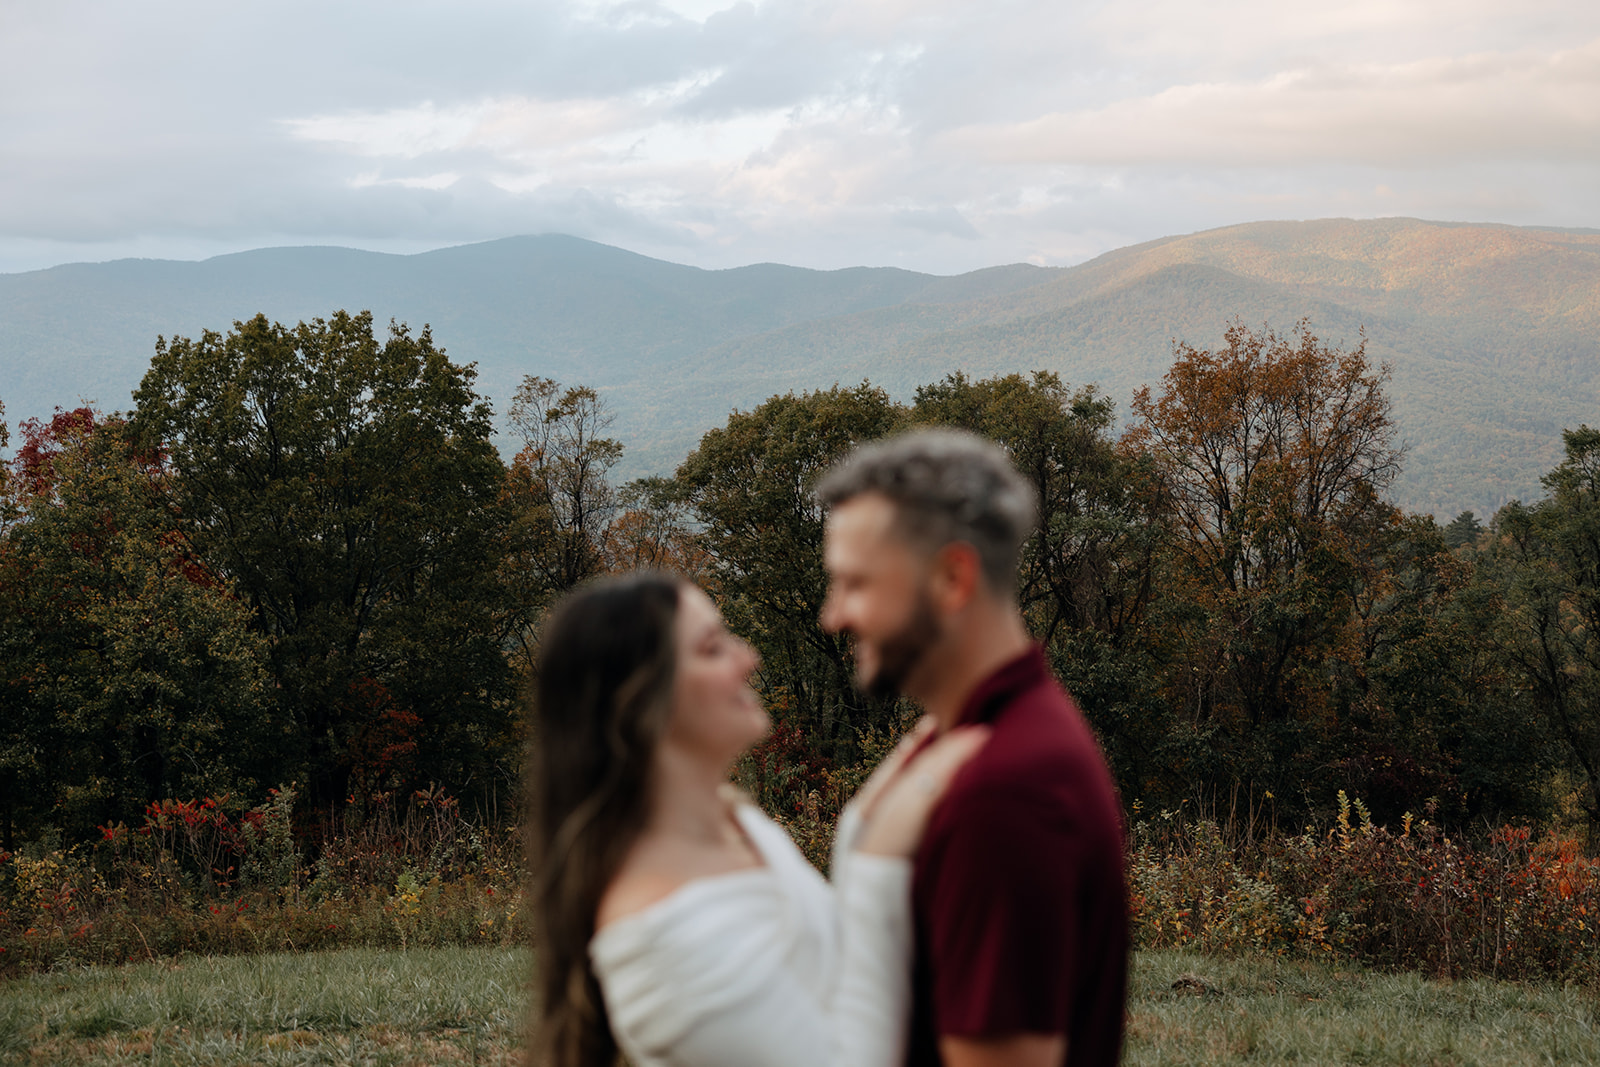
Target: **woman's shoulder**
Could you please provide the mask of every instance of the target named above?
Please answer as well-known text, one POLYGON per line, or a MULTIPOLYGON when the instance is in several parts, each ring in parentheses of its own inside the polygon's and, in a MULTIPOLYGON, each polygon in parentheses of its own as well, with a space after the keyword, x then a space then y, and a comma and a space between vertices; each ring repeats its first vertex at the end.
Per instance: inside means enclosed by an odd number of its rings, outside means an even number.
POLYGON ((603 925, 589 942, 589 955, 614 1024, 643 1046, 662 1047, 710 1013, 727 1010, 759 994, 778 971, 795 966, 797 942, 825 941, 832 924, 812 922, 814 912, 823 916, 831 902, 824 883, 793 846, 783 828, 753 808, 740 807, 735 815, 764 864, 691 879, 640 880, 633 888, 618 884, 618 899, 645 903, 603 925), (810 887, 793 868, 797 863, 818 887, 810 887))
MULTIPOLYGON (((655 899, 599 927, 589 944, 589 957, 609 996, 630 1003, 645 990, 657 990, 650 998, 677 999, 671 989, 700 996, 729 984, 737 985, 741 975, 763 970, 782 955, 774 949, 781 944, 785 927, 783 892, 769 867, 746 868, 670 884, 664 881, 654 887, 667 889, 655 899)), ((636 899, 647 899, 648 893, 642 891, 636 899)))
POLYGON ((744 867, 701 874, 644 866, 636 870, 621 872, 602 897, 596 916, 597 933, 634 920, 647 920, 674 907, 698 907, 700 900, 748 892, 747 883, 758 883, 771 873, 765 866, 744 867))
POLYGON ((739 1008, 749 997, 766 988, 785 963, 782 891, 766 866, 686 881, 655 902, 612 921, 596 932, 587 949, 594 973, 600 984, 612 1027, 628 1048, 667 1050, 708 1019, 739 1008))
POLYGON ((685 854, 672 843, 643 839, 635 846, 602 896, 596 914, 596 930, 602 930, 635 916, 645 916, 691 887, 707 883, 724 890, 740 888, 741 876, 770 872, 773 862, 772 850, 780 844, 774 834, 788 841, 783 831, 757 810, 747 805, 742 805, 734 811, 740 825, 753 847, 760 863, 728 866, 716 861, 685 854))
POLYGON ((625 867, 613 880, 602 895, 596 914, 596 930, 603 930, 620 920, 648 911, 652 906, 668 898, 686 883, 686 878, 668 871, 625 867))

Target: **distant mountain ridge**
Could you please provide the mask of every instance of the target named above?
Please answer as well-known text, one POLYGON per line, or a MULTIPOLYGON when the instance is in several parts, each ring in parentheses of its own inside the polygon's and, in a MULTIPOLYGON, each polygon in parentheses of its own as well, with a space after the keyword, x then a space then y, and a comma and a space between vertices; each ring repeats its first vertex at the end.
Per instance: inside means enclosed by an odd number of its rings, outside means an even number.
POLYGON ((346 308, 431 328, 453 359, 477 362, 482 391, 501 402, 527 372, 600 387, 618 414, 615 432, 628 445, 627 474, 670 470, 706 429, 776 393, 871 379, 901 396, 958 368, 976 376, 1048 368, 1075 384, 1095 382, 1125 410, 1134 387, 1158 379, 1170 363, 1172 339, 1213 346, 1232 317, 1286 331, 1303 316, 1326 341, 1354 343, 1364 326, 1372 357, 1392 364, 1396 418, 1410 449, 1396 495, 1403 505, 1447 517, 1469 507, 1485 515, 1509 498, 1540 496, 1539 476, 1560 460, 1560 429, 1600 419, 1600 233, 1386 219, 1253 223, 1125 247, 1070 269, 1009 265, 946 278, 886 267, 820 271, 768 264, 712 272, 559 235, 512 238, 403 257, 333 248, 263 249, 194 263, 130 260, 0 276, 0 397, 12 422, 87 397, 108 408, 125 407, 160 334, 194 336, 261 312, 288 323, 346 308))

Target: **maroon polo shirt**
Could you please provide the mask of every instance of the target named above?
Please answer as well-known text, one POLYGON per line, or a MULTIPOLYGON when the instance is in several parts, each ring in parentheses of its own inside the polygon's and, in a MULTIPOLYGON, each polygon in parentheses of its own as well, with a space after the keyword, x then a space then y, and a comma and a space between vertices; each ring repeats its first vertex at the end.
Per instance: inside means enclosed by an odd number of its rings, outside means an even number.
POLYGON ((1065 1034, 1071 1067, 1117 1064, 1122 1039, 1128 956, 1128 926, 1120 807, 1102 753, 1079 709, 1052 675, 1042 650, 1036 646, 989 677, 970 695, 958 722, 991 724, 993 732, 985 746, 959 772, 933 814, 914 862, 913 895, 916 947, 913 971, 913 1013, 907 1063, 913 1067, 939 1065, 938 1037, 999 1037, 1020 1033, 1065 1034))

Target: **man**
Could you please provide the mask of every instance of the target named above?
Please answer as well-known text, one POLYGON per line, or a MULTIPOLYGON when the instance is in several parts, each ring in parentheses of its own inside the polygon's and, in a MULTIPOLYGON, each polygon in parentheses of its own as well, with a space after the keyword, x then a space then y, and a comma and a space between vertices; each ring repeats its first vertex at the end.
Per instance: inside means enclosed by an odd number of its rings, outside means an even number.
POLYGON ((1033 491, 997 446, 971 434, 932 429, 864 446, 818 483, 817 499, 829 509, 823 554, 830 585, 820 619, 824 628, 854 637, 858 684, 870 693, 901 693, 920 702, 942 731, 969 722, 991 723, 990 740, 957 775, 932 817, 913 865, 913 905, 917 940, 908 1064, 954 1067, 1043 1067, 1116 1064, 1122 1038, 1128 945, 1120 808, 1102 755, 1081 713, 1052 676, 1042 650, 1029 638, 1015 595, 1019 548, 1037 523, 1033 491))

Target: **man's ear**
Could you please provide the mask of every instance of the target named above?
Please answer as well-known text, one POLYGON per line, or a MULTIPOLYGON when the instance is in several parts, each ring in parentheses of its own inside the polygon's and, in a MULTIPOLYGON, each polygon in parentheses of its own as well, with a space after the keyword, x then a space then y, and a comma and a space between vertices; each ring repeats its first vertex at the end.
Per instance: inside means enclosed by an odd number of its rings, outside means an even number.
POLYGON ((965 542, 956 541, 945 545, 936 552, 933 561, 930 590, 936 609, 944 616, 958 613, 971 603, 981 582, 981 562, 975 547, 965 542))

